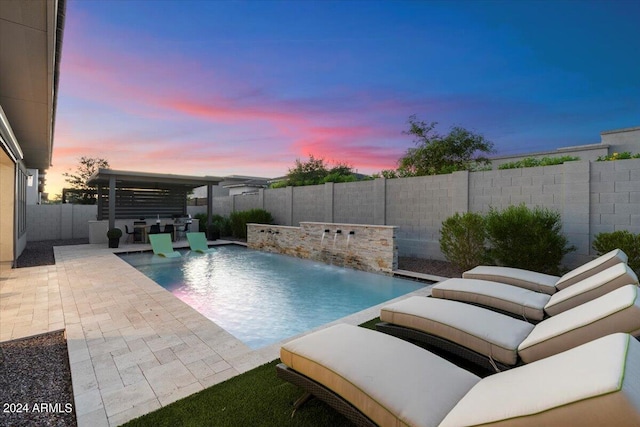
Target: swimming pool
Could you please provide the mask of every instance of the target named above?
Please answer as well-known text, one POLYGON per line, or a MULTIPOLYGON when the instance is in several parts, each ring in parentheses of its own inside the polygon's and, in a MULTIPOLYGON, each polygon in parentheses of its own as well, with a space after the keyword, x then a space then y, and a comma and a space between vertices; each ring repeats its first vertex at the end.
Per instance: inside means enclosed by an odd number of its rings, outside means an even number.
POLYGON ((215 252, 208 254, 199 254, 183 250, 181 258, 162 258, 149 253, 125 254, 120 256, 127 262, 205 316, 254 349, 265 346, 421 288, 424 284, 402 279, 332 266, 312 261, 257 251, 234 245, 217 247, 215 252))

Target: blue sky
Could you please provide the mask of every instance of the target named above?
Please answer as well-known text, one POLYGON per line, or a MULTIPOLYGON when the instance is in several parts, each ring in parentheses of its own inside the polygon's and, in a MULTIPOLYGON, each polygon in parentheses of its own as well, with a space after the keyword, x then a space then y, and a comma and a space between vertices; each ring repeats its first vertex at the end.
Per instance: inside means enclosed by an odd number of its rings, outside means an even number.
POLYGON ((285 174, 296 158, 323 157, 328 161, 348 162, 362 174, 394 168, 399 157, 414 144, 403 132, 412 113, 427 122, 437 121, 442 134, 455 124, 482 134, 494 143, 498 154, 511 154, 600 142, 599 132, 640 125, 640 2, 634 1, 259 1, 69 1, 67 5, 53 162, 47 178, 49 194, 57 194, 64 183, 60 173, 75 169, 79 156, 105 157, 114 169, 220 176, 236 174, 272 177, 285 174))

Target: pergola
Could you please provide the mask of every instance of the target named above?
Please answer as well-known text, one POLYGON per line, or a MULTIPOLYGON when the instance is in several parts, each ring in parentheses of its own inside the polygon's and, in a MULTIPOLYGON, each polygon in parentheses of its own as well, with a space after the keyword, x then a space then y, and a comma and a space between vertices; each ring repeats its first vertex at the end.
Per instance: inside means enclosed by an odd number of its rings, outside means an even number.
POLYGON ((212 211, 213 186, 224 180, 222 177, 203 176, 205 177, 114 170, 110 169, 100 169, 88 179, 87 185, 97 187, 98 220, 108 219, 110 228, 115 228, 115 219, 134 219, 141 218, 182 216, 187 214, 187 194, 196 187, 207 186, 207 216, 210 223, 212 211))

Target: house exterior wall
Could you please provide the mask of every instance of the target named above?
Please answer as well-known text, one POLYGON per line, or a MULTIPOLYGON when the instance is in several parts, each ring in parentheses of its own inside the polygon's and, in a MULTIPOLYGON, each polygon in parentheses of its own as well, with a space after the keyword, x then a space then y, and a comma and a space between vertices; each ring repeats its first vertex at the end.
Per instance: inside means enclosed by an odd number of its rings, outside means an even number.
POLYGON ((635 154, 640 152, 640 127, 633 127, 631 128, 619 129, 617 130, 601 132, 601 138, 602 144, 606 144, 610 146, 610 154, 617 151, 618 153, 627 151, 635 154))
POLYGON ((14 258, 14 245, 15 233, 14 229, 15 207, 15 164, 2 148, 0 148, 0 249, 0 269, 10 268, 14 258))

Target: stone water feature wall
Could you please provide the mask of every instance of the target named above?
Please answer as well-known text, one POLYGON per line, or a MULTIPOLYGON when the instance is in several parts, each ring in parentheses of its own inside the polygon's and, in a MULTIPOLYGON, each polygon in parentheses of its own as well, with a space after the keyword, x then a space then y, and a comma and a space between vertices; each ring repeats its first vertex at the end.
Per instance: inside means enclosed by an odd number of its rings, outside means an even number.
POLYGON ((247 224, 247 243, 249 248, 314 260, 338 266, 379 273, 390 274, 397 268, 398 260, 398 249, 396 243, 396 226, 306 222, 301 222, 300 227, 254 224, 247 224))

